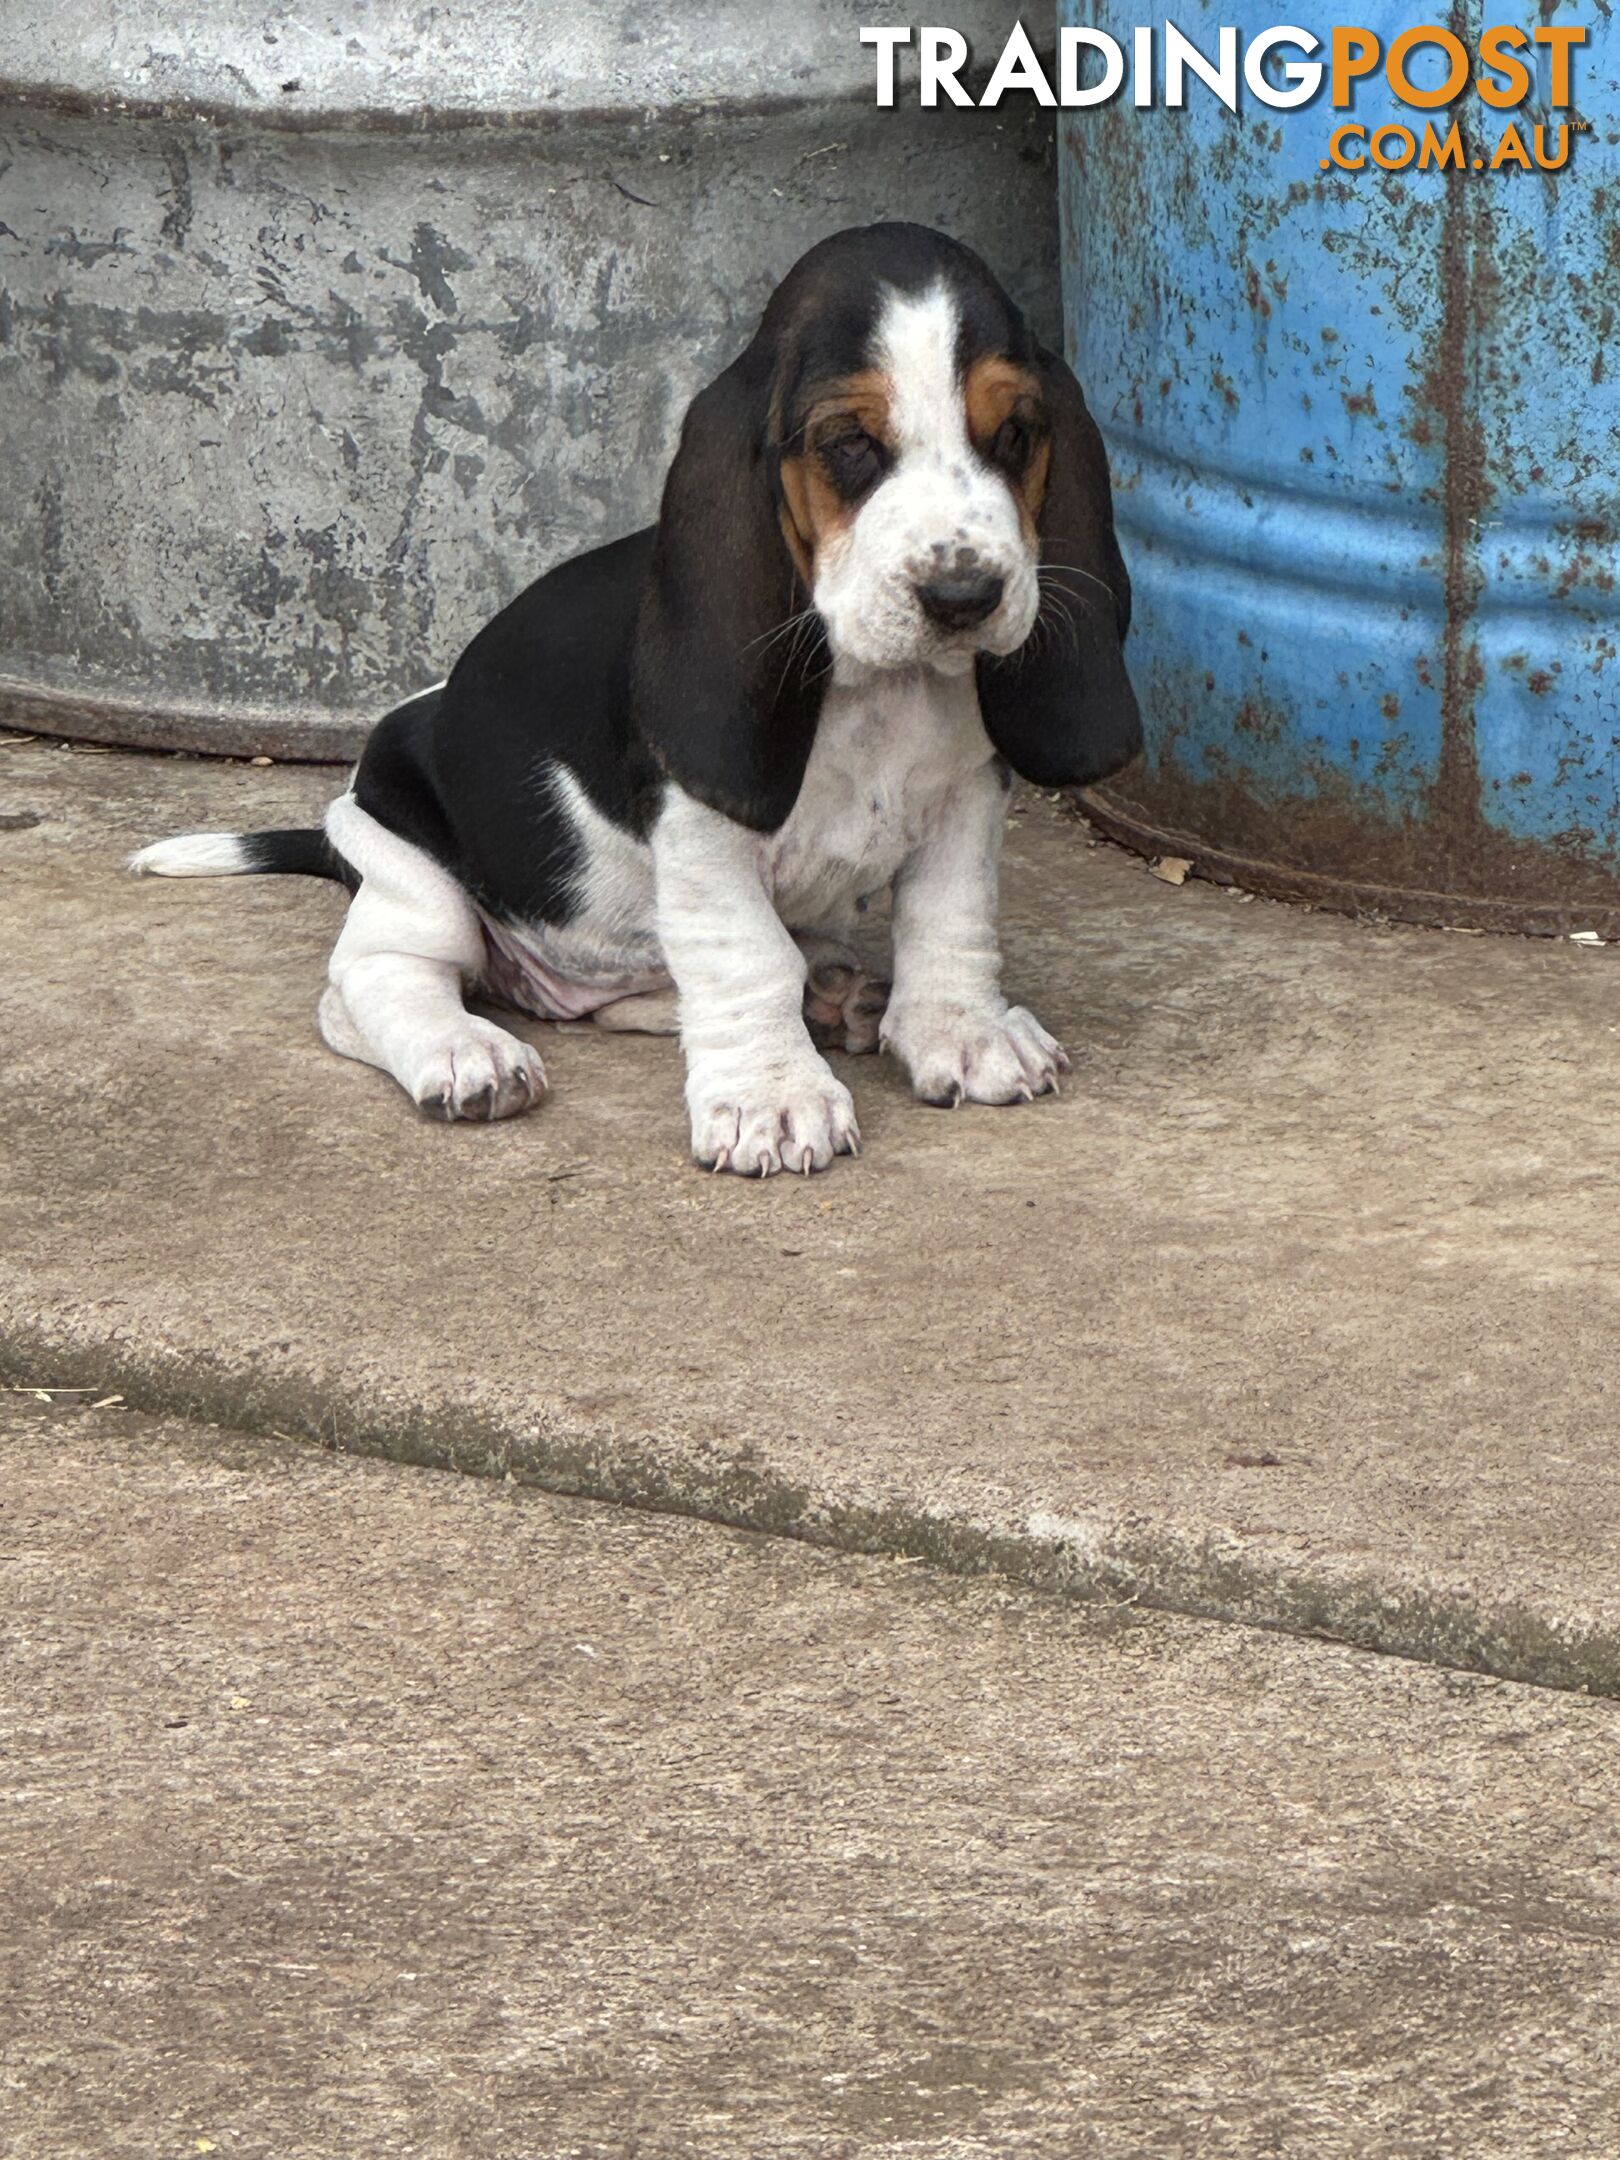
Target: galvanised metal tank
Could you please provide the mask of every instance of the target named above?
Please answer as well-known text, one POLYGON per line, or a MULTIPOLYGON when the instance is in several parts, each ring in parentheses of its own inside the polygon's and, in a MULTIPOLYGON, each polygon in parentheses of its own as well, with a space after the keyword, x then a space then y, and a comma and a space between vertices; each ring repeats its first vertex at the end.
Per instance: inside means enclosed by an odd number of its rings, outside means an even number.
MULTIPOLYGON (((550 564, 650 517, 688 397, 741 347, 772 285, 811 242, 846 225, 888 216, 938 223, 982 249, 1054 343, 1060 335, 1052 115, 1025 98, 994 112, 878 108, 856 0, 661 0, 620 8, 585 0, 360 0, 286 8, 253 0, 3 0, 0 35, 0 721, 113 740, 317 756, 348 752, 391 699, 438 676, 485 617, 550 564)), ((968 0, 956 16, 992 60, 1009 21, 1001 0, 968 0)))
MULTIPOLYGON (((1604 11, 1543 0, 1524 25, 1585 23, 1589 43, 1574 56, 1575 114, 1552 111, 1549 51, 1524 111, 1494 111, 1471 94, 1432 112, 1397 104, 1382 74, 1359 84, 1353 111, 1268 109, 1245 90, 1235 116, 1195 80, 1183 111, 1137 110, 1128 85, 1108 106, 1065 112, 1059 131, 1067 335, 1114 462, 1121 536, 1138 599, 1131 650, 1148 745, 1139 767, 1089 795, 1087 808, 1115 836, 1265 892, 1422 921, 1620 936, 1620 559, 1620 357, 1610 347, 1620 308, 1620 43, 1604 11), (1450 127, 1463 129, 1463 169, 1323 169, 1338 124, 1450 127), (1567 119, 1588 122, 1562 171, 1489 170, 1504 124, 1544 125, 1549 155, 1567 119)), ((1222 16, 1259 32, 1276 14, 1187 0, 1175 23, 1212 57, 1222 16)), ((1370 0, 1354 17, 1387 45, 1419 18, 1388 0, 1370 0)), ((1120 40, 1162 15, 1104 0, 1084 18, 1120 40)), ((1462 0, 1442 19, 1472 53, 1490 13, 1462 0)), ((1434 46, 1410 59, 1412 83, 1439 88, 1450 64, 1434 46)), ((1335 18, 1310 7, 1285 18, 1327 40, 1335 18)))

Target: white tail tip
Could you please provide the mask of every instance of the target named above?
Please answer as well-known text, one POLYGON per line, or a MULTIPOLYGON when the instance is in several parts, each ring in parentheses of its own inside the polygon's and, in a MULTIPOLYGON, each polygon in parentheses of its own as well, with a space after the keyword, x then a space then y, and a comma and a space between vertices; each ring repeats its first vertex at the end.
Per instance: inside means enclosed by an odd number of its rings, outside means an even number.
POLYGON ((241 874, 250 868, 246 850, 238 834, 204 832, 174 837, 142 847, 128 858, 127 868, 135 874, 175 877, 199 877, 241 874))

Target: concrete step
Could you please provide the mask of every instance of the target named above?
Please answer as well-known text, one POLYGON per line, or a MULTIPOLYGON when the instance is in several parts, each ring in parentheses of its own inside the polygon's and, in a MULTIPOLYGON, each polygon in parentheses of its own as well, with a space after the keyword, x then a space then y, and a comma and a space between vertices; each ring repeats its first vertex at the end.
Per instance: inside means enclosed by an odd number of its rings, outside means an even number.
POLYGON ((554 1091, 534 1117, 492 1128, 424 1126, 387 1079, 326 1052, 311 1020, 343 894, 303 880, 127 883, 121 854, 165 830, 310 820, 335 786, 332 773, 22 748, 0 750, 0 1048, 7 1094, 0 1353, 13 1380, 94 1381, 142 1404, 863 1549, 900 1552, 1082 1595, 1256 1622, 1560 1686, 1620 1689, 1613 1081, 1620 989, 1612 952, 1372 927, 1156 881, 1048 800, 1024 798, 1009 840, 1007 985, 1072 1045, 1076 1072, 1062 1101, 943 1114, 915 1104, 888 1063, 849 1061, 867 1152, 824 1178, 752 1184, 700 1175, 687 1161, 675 1044, 538 1026, 554 1091))
POLYGON ((99 1408, 14 1397, 0 1404, 0 1563, 6 1684, 0 1696, 0 2145, 11 2160, 741 2160, 1254 2160, 1284 2152, 1324 2160, 1608 2160, 1620 2146, 1620 1763, 1613 1705, 1259 1632, 1067 1601, 901 1565, 99 1408))

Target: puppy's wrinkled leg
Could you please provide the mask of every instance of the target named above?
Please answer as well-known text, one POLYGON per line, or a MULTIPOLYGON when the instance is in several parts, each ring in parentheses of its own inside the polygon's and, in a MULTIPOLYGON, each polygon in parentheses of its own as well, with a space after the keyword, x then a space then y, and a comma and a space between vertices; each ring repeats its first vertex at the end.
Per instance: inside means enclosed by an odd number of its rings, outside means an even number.
POLYGON ((505 1030, 465 1010, 462 985, 483 969, 485 941, 476 911, 458 883, 421 850, 390 832, 346 797, 334 804, 327 823, 332 841, 362 877, 333 953, 318 1018, 323 1039, 340 1054, 376 1065, 392 1075, 426 1114, 440 1118, 487 1120, 511 1116, 534 1106, 545 1090, 544 1070, 537 1052, 505 1030))
POLYGON ((693 1154, 705 1166, 764 1177, 782 1169, 807 1172, 826 1167, 836 1155, 859 1150, 852 1097, 815 1050, 802 1017, 806 960, 774 909, 763 878, 763 846, 758 836, 671 786, 652 839, 656 871, 658 928, 664 955, 679 991, 693 1154))
POLYGON ((896 880, 894 911, 895 972, 891 997, 881 1025, 881 1043, 904 1062, 919 1099, 951 1108, 962 1100, 1002 1105, 1054 1091, 1069 1061, 1064 1049, 1025 1008, 1008 1006, 998 987, 1001 963, 996 921, 1000 850, 1007 792, 997 767, 987 764, 957 785, 929 837, 903 866, 896 880))

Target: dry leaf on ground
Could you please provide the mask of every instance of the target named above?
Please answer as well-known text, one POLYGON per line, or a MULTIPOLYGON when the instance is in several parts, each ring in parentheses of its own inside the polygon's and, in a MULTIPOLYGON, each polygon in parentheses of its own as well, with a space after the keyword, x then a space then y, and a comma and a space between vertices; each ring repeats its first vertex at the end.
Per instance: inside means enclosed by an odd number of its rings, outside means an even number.
POLYGON ((1156 860, 1148 866, 1151 874, 1165 883, 1179 886, 1184 883, 1192 867, 1192 859, 1176 857, 1165 857, 1156 860))

